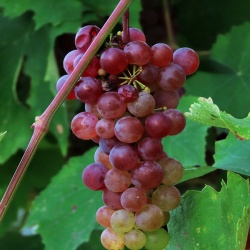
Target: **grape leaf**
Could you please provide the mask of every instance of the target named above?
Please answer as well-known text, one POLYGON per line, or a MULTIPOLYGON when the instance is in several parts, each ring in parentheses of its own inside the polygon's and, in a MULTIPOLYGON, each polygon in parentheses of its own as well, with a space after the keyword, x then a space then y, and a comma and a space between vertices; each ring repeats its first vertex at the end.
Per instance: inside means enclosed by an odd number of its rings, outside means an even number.
POLYGON ((24 231, 31 229, 36 229, 35 232, 41 234, 42 240, 45 245, 47 250, 52 250, 56 249, 65 250, 72 250, 84 242, 88 241, 92 230, 99 227, 95 219, 96 210, 103 205, 101 197, 101 192, 97 192, 89 190, 82 184, 81 175, 84 167, 93 162, 93 155, 96 148, 93 148, 82 156, 73 158, 71 158, 67 165, 65 165, 58 175, 54 177, 48 187, 41 193, 37 199, 33 202, 31 212, 27 220, 24 231))
MULTIPOLYGON (((223 34, 229 31, 231 27, 235 25, 239 25, 247 21, 250 21, 249 11, 250 7, 250 2, 243 0, 238 0, 236 5, 234 0, 219 0, 221 1, 213 0, 208 1, 206 0, 198 0, 182 1, 184 0, 177 1, 173 1, 178 3, 175 4, 176 16, 175 21, 178 28, 178 37, 179 41, 177 41, 181 46, 189 44, 193 48, 198 48, 201 50, 205 50, 210 49, 216 38, 217 34, 223 34)), ((238 36, 237 39, 241 39, 238 36)))
MULTIPOLYGON (((184 168, 196 165, 202 166, 206 165, 205 160, 205 152, 206 142, 207 126, 201 126, 193 121, 187 120, 186 126, 184 130, 180 134, 173 136, 169 136, 165 137, 162 141, 163 143, 164 149, 169 156, 177 159, 183 164, 184 168)), ((182 111, 183 113, 188 110, 189 106, 198 98, 196 97, 188 96, 184 96, 180 99, 180 103, 178 109, 182 111)))
POLYGON ((54 26, 57 26, 63 23, 72 22, 76 20, 80 20, 81 18, 82 7, 79 1, 75 0, 71 1, 63 0, 59 1, 43 0, 45 1, 22 0, 21 4, 17 1, 13 0, 7 1, 9 0, 1 0, 0 6, 4 7, 4 13, 5 15, 13 18, 21 15, 29 10, 34 11, 34 15, 33 19, 35 20, 36 25, 36 29, 38 29, 44 25, 50 23, 54 26))
POLYGON ((7 132, 7 131, 3 132, 0 132, 0 143, 1 141, 4 137, 7 132))
POLYGON ((213 167, 221 169, 234 171, 241 174, 250 176, 250 141, 242 141, 237 139, 232 135, 234 134, 229 134, 226 139, 216 142, 215 147, 215 156, 214 154, 215 163, 213 167))
POLYGON ((227 183, 226 185, 223 181, 221 191, 218 192, 208 185, 201 191, 188 191, 182 198, 181 203, 176 209, 171 212, 170 221, 168 224, 168 228, 171 239, 169 245, 165 250, 175 250, 182 249, 185 245, 185 250, 202 249, 212 250, 217 249, 234 249, 243 250, 246 242, 250 220, 250 205, 249 182, 233 172, 228 172, 227 183))
MULTIPOLYGON (((45 188, 51 179, 59 170, 65 161, 63 157, 57 144, 55 145, 47 143, 45 138, 40 145, 30 164, 30 165, 18 188, 3 219, 0 224, 0 235, 4 234, 7 231, 11 231, 21 226, 23 222, 23 218, 30 207, 31 198, 33 198, 35 189, 37 193, 38 192, 45 188)), ((14 173, 19 162, 22 157, 23 151, 19 151, 11 157, 1 166, 0 171, 0 197, 2 197, 14 173)))
POLYGON ((249 49, 250 37, 249 31, 250 27, 250 23, 246 23, 237 27, 233 27, 230 32, 225 35, 219 35, 216 42, 213 46, 210 58, 215 62, 227 68, 227 72, 223 71, 211 72, 198 72, 187 80, 186 87, 187 93, 191 95, 207 97, 211 97, 216 104, 223 110, 230 114, 239 118, 243 118, 247 116, 249 112, 250 102, 250 63, 249 65, 250 57, 250 47, 249 49))
MULTIPOLYGON (((0 143, 0 163, 4 162, 19 149, 25 149, 32 134, 30 127, 34 121, 35 117, 41 114, 49 103, 53 98, 49 83, 44 81, 47 70, 47 62, 53 45, 49 38, 50 34, 50 27, 45 27, 37 31, 33 31, 34 24, 31 20, 31 15, 28 13, 20 17, 14 19, 0 18, 1 25, 0 28, 1 35, 0 46, 0 58, 4 63, 0 63, 0 73, 3 77, 1 79, 0 92, 5 94, 0 99, 1 110, 0 108, 1 126, 1 130, 8 130, 8 137, 12 140, 5 140, 0 143), (21 91, 25 92, 24 95, 28 97, 21 101, 19 96, 21 91), (17 84, 23 76, 26 76, 21 87, 17 84), (25 70, 26 75, 23 74, 23 67, 25 70), (30 95, 29 103, 27 103, 27 99, 30 95), (28 76, 31 76, 31 85, 28 76)), ((51 131, 58 140, 63 153, 66 153, 68 132, 68 123, 66 119, 66 108, 61 106, 56 115, 52 121, 51 131)))
POLYGON ((180 183, 190 179, 196 178, 207 174, 217 170, 212 167, 208 166, 204 166, 200 167, 193 166, 187 167, 189 166, 185 166, 184 170, 184 174, 182 178, 178 183, 180 183))
POLYGON ((186 116, 190 119, 196 122, 212 126, 229 129, 230 132, 234 133, 237 138, 241 139, 245 139, 249 140, 250 138, 250 112, 249 114, 246 118, 242 119, 237 119, 230 115, 225 112, 220 111, 217 105, 214 104, 212 99, 208 97, 208 99, 200 97, 197 104, 197 102, 191 105, 190 107, 190 111, 185 113, 186 116))

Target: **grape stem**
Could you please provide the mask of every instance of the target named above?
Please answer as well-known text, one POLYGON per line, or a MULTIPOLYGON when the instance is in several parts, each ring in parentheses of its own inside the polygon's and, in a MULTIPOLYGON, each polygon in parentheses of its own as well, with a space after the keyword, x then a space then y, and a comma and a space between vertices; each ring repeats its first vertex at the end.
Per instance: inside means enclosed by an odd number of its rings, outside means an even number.
POLYGON ((122 22, 123 26, 123 38, 122 36, 123 43, 127 44, 130 40, 129 24, 129 9, 127 9, 122 18, 123 18, 122 22))
POLYGON ((178 46, 175 40, 174 35, 172 23, 171 17, 170 13, 169 2, 168 0, 162 0, 163 7, 163 11, 165 20, 166 28, 167 33, 168 41, 169 46, 175 50, 179 47, 178 46))
POLYGON ((97 52, 107 37, 111 32, 119 20, 132 2, 134 0, 120 0, 120 1, 89 47, 87 51, 86 51, 74 70, 70 75, 68 79, 52 101, 42 115, 36 117, 34 122, 31 127, 35 129, 29 143, 19 164, 2 198, 0 205, 0 220, 1 222, 13 196, 19 185, 36 150, 40 142, 47 132, 49 128, 50 121, 69 93, 93 57, 97 52))

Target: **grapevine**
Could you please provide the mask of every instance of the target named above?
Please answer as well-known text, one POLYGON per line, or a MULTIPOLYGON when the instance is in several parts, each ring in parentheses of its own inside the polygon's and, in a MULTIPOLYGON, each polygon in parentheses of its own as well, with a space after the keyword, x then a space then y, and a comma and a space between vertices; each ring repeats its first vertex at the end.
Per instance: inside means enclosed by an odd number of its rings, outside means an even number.
MULTIPOLYGON (((164 152, 162 142, 163 137, 177 135, 183 131, 186 123, 184 115, 177 108, 186 76, 195 73, 199 65, 199 59, 197 53, 190 48, 180 48, 174 51, 170 46, 164 43, 158 43, 150 47, 146 42, 145 36, 141 30, 129 26, 128 29, 111 36, 110 40, 95 54, 87 67, 82 73, 67 98, 79 100, 86 108, 74 116, 71 123, 71 128, 74 135, 83 140, 92 140, 98 144, 93 163, 85 167, 82 173, 82 180, 86 187, 92 190, 102 192, 103 206, 96 211, 96 221, 105 228, 101 235, 101 243, 107 249, 113 250, 126 248, 135 249, 162 250, 169 244, 169 237, 166 225, 170 217, 169 212, 179 205, 181 197, 179 190, 174 186, 183 176, 183 168, 181 163, 164 152)), ((97 35, 100 29, 93 25, 88 25, 79 29, 75 37, 75 50, 69 52, 65 57, 63 63, 66 74, 59 79, 56 86, 57 90, 60 90, 97 35)))

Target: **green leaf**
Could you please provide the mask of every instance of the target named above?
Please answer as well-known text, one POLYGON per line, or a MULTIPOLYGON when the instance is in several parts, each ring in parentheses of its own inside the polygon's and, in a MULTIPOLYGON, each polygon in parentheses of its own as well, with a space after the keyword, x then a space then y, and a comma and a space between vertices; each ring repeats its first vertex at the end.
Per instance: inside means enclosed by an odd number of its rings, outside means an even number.
POLYGON ((52 181, 49 185, 32 204, 32 209, 25 226, 24 231, 35 228, 37 233, 41 234, 42 240, 46 247, 46 250, 52 250, 56 249, 65 250, 72 250, 84 242, 88 241, 92 230, 98 228, 98 227, 95 217, 96 210, 103 205, 101 197, 101 192, 98 192, 89 190, 83 185, 81 177, 84 167, 93 162, 93 155, 96 148, 93 148, 80 157, 71 158, 68 164, 64 166, 60 173, 54 177, 52 181))
MULTIPOLYGON (((193 121, 187 120, 186 126, 184 130, 180 134, 173 136, 168 136, 163 139, 163 143, 164 149, 169 156, 175 158, 181 162, 184 167, 188 167, 196 165, 202 166, 206 165, 205 160, 205 156, 206 138, 208 126, 201 126, 193 121)), ((187 96, 183 96, 180 100, 180 105, 179 103, 178 109, 182 111, 183 113, 187 111, 189 107, 198 97, 187 96)))
POLYGON ((250 112, 247 117, 243 119, 238 119, 233 117, 225 112, 220 111, 217 105, 214 104, 212 99, 208 97, 208 99, 200 97, 199 99, 198 97, 198 104, 197 102, 191 105, 190 107, 190 111, 185 113, 186 116, 190 119, 194 121, 199 123, 217 127, 224 128, 228 129, 231 133, 234 133, 237 138, 241 139, 245 139, 249 140, 250 138, 250 112))
POLYGON ((185 245, 185 250, 202 249, 210 250, 219 249, 230 249, 244 250, 248 233, 248 230, 250 222, 250 205, 249 182, 238 175, 228 171, 228 176, 227 185, 222 181, 222 187, 220 192, 218 192, 208 185, 201 191, 188 191, 182 198, 181 203, 176 209, 171 212, 171 218, 168 224, 168 228, 170 236, 170 243, 166 250, 173 250, 182 249, 185 245))
POLYGON ((216 104, 223 110, 230 114, 239 118, 243 118, 247 116, 249 112, 250 102, 250 63, 249 65, 250 57, 250 48, 249 50, 250 36, 249 32, 250 27, 250 23, 245 24, 237 27, 233 27, 230 32, 224 35, 219 35, 211 51, 211 60, 223 66, 228 71, 206 72, 198 72, 187 80, 186 87, 187 93, 196 96, 211 97, 216 104))
POLYGON ((33 11, 35 13, 33 17, 36 23, 36 29, 38 29, 44 25, 50 23, 54 26, 57 26, 65 22, 73 22, 81 19, 81 15, 82 7, 79 1, 75 0, 70 1, 70 2, 66 0, 56 1, 47 0, 39 1, 26 0, 22 0, 22 4, 14 0, 6 1, 8 0, 2 0, 0 6, 4 7, 4 13, 5 15, 13 18, 19 16, 29 10, 33 11))
MULTIPOLYGON (((12 231, 19 227, 23 224, 23 220, 30 207, 30 201, 34 198, 34 194, 40 191, 46 187, 48 183, 55 174, 57 174, 61 167, 65 161, 62 155, 58 146, 50 144, 44 140, 43 140, 35 155, 31 162, 29 167, 18 188, 3 219, 0 224, 0 235, 4 234, 7 231, 12 231)), ((23 155, 23 151, 19 151, 8 159, 5 163, 1 165, 0 172, 0 197, 2 197, 17 167, 19 162, 23 155)))
POLYGON ((193 166, 187 167, 189 166, 185 166, 184 170, 184 174, 182 178, 179 182, 180 183, 188 180, 191 179, 203 176, 216 170, 216 169, 213 168, 208 166, 204 166, 200 167, 193 166))
POLYGON ((0 143, 1 141, 7 132, 7 131, 3 132, 0 132, 0 143))
MULTIPOLYGON (((4 162, 19 149, 25 149, 32 134, 30 127, 34 121, 36 116, 41 115, 47 106, 53 99, 53 95, 50 89, 51 87, 49 75, 47 67, 53 44, 50 38, 50 27, 44 27, 40 30, 34 31, 34 23, 32 22, 30 12, 20 17, 11 20, 7 18, 0 17, 0 31, 2 35, 0 42, 0 58, 4 63, 0 64, 0 74, 2 75, 0 87, 0 93, 3 93, 0 99, 0 117, 2 117, 1 124, 1 130, 8 130, 8 137, 12 140, 5 140, 1 142, 0 149, 0 163, 4 162), (24 79, 22 82, 20 79, 24 79)), ((66 107, 61 106, 52 121, 51 131, 57 139, 63 153, 66 153, 68 135, 69 131, 69 127, 66 115, 66 107)))
MULTIPOLYGON (((210 49, 216 38, 217 34, 225 34, 231 27, 235 25, 239 25, 247 21, 250 21, 250 18, 248 10, 250 9, 250 2, 243 0, 238 0, 236 5, 235 0, 219 0, 221 1, 213 0, 208 1, 206 0, 192 0, 186 1, 182 0, 174 1, 178 3, 174 7, 176 11, 175 21, 178 28, 178 37, 181 43, 181 46, 187 46, 187 44, 193 48, 198 48, 201 50, 205 50, 210 49)), ((237 37, 238 40, 242 37, 237 37)))
POLYGON ((250 141, 243 141, 236 139, 234 135, 233 134, 229 134, 226 139, 216 142, 215 147, 215 156, 214 154, 215 163, 213 167, 221 169, 234 171, 241 174, 250 176, 250 141))

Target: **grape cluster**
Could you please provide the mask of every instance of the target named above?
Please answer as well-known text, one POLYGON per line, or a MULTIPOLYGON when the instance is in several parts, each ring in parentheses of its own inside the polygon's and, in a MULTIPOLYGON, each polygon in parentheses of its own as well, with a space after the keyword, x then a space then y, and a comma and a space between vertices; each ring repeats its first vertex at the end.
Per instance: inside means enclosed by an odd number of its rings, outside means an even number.
MULTIPOLYGON (((99 224, 106 228, 101 235, 101 242, 106 249, 115 250, 124 248, 135 249, 161 250, 165 248, 169 241, 166 225, 170 216, 169 212, 177 207, 180 201, 180 193, 174 185, 183 177, 183 165, 177 160, 170 157, 163 151, 162 139, 167 136, 173 136, 180 133, 184 128, 186 123, 184 115, 176 108, 179 102, 181 90, 187 76, 195 72, 199 64, 198 54, 189 48, 181 48, 174 51, 165 43, 158 43, 150 47, 146 42, 145 34, 140 30, 135 28, 129 28, 129 43, 123 43, 125 34, 121 32, 114 36, 110 40, 93 58, 69 95, 68 99, 77 99, 85 104, 85 111, 79 113, 72 119, 71 128, 74 135, 83 140, 92 140, 99 145, 94 156, 94 162, 86 167, 82 174, 83 183, 91 190, 102 190, 104 205, 97 210, 96 219, 99 224)), ((63 65, 67 75, 63 76, 58 80, 57 89, 61 88, 99 31, 99 28, 93 25, 88 25, 80 29, 76 35, 75 40, 76 49, 68 53, 63 61, 63 65)))

